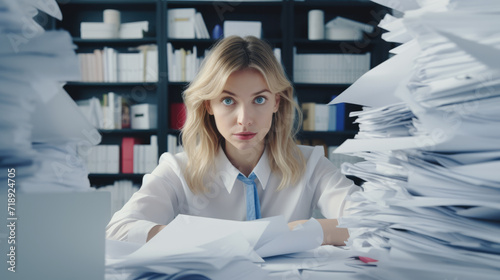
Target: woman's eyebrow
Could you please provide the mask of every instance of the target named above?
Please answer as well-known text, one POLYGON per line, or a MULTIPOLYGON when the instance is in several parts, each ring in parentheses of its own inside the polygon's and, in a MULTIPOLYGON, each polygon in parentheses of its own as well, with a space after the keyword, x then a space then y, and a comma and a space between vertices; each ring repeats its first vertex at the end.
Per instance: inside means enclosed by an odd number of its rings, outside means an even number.
MULTIPOLYGON (((252 93, 252 95, 256 95, 266 92, 271 93, 270 90, 266 89, 261 90, 254 93, 252 93)), ((222 93, 226 93, 233 96, 236 96, 236 94, 231 92, 227 90, 223 90, 222 93)))

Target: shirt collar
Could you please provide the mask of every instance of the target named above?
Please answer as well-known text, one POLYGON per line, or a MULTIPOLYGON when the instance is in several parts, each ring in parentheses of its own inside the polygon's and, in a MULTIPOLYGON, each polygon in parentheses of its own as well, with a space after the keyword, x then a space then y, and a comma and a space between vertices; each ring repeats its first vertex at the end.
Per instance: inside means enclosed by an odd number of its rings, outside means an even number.
MULTIPOLYGON (((225 187, 230 194, 240 171, 235 167, 234 167, 225 154, 222 148, 220 147, 215 158, 215 162, 216 170, 220 173, 220 177, 225 187)), ((267 149, 266 147, 259 161, 253 170, 263 189, 265 190, 271 172, 267 153, 267 149)))

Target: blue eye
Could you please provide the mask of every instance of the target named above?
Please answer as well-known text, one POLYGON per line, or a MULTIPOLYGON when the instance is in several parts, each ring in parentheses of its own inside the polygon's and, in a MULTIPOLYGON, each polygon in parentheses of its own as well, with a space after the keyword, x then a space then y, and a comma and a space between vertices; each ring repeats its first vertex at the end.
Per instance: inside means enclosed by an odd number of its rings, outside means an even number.
POLYGON ((234 103, 233 99, 229 98, 224 98, 222 101, 223 104, 226 105, 232 105, 234 103))
POLYGON ((262 97, 258 97, 255 99, 255 103, 260 104, 264 104, 266 102, 266 98, 262 97))

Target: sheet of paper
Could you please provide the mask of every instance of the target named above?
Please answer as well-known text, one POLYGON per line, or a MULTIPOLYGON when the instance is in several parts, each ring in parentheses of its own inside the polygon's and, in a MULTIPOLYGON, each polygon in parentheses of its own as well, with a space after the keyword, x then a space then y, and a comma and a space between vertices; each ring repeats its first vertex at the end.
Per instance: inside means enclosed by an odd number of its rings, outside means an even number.
POLYGON ((65 140, 74 141, 78 141, 87 146, 91 146, 96 145, 101 142, 101 136, 95 127, 89 123, 89 122, 81 112, 76 104, 61 86, 58 91, 54 96, 47 104, 38 107, 35 111, 32 117, 33 129, 33 134, 32 138, 33 142, 59 142, 65 140))
POLYGON ((311 219, 303 224, 298 226, 291 231, 286 232, 276 236, 268 242, 255 250, 263 258, 271 256, 293 253, 314 249, 323 243, 323 231, 321 226, 318 221, 314 219, 311 219))
POLYGON ((321 226, 317 220, 313 219, 291 231, 283 217, 279 216, 251 221, 233 221, 185 215, 178 215, 169 225, 148 242, 139 248, 135 246, 124 246, 120 243, 109 242, 110 252, 107 261, 108 268, 123 272, 132 273, 152 272, 164 274, 170 274, 189 269, 214 279, 251 279, 256 275, 268 273, 252 263, 261 263, 265 261, 260 257, 266 257, 304 251, 319 247, 323 240, 323 232, 321 226))
POLYGON ((411 70, 408 66, 412 65, 412 62, 421 51, 416 44, 406 49, 406 51, 394 56, 367 72, 352 85, 328 104, 335 104, 343 102, 373 107, 378 107, 401 102, 401 100, 394 95, 394 91, 398 86, 400 81, 409 76, 411 70), (391 77, 391 79, 386 79, 386 77, 391 77), (383 79, 383 83, 379 82, 383 79))
POLYGON ((374 0, 373 2, 377 3, 381 5, 389 7, 398 11, 403 12, 420 8, 420 6, 417 1, 413 0, 393 1, 387 0, 374 0))

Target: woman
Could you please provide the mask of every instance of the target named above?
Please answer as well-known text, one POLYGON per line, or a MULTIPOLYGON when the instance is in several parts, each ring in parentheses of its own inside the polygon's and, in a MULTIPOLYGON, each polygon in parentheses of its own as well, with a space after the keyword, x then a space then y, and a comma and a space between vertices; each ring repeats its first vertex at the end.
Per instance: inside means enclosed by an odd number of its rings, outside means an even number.
POLYGON ((293 98, 293 90, 271 48, 264 42, 254 37, 243 37, 231 36, 220 41, 205 60, 198 74, 183 94, 188 116, 181 133, 185 152, 174 155, 167 152, 161 156, 159 165, 152 173, 144 176, 143 185, 123 208, 114 215, 107 228, 107 238, 142 243, 147 242, 179 214, 185 214, 236 220, 245 220, 282 215, 289 221, 290 229, 308 220, 317 206, 327 219, 320 219, 324 234, 324 244, 343 245, 348 237, 347 229, 337 227, 337 218, 343 214, 346 196, 358 189, 350 180, 346 179, 324 155, 324 149, 320 147, 299 146, 295 144, 294 133, 295 111, 300 112, 293 98))

